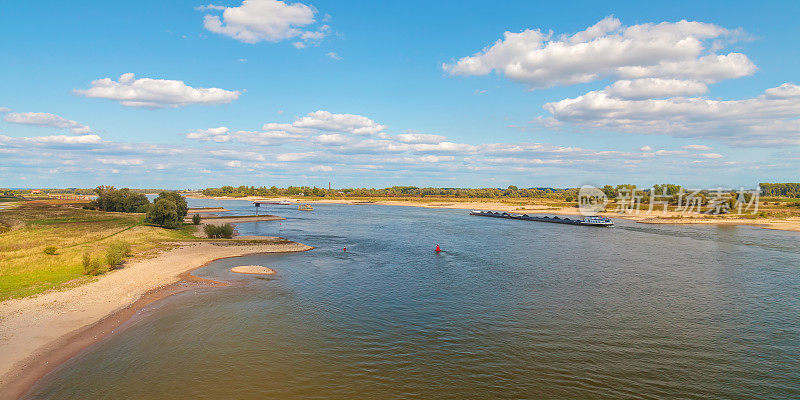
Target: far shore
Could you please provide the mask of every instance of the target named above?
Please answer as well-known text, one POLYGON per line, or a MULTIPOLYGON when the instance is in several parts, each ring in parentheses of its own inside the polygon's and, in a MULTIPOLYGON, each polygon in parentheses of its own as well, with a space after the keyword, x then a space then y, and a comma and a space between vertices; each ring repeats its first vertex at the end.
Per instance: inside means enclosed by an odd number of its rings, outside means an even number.
POLYGON ((297 252, 311 250, 310 246, 277 238, 260 237, 240 240, 177 243, 178 247, 164 252, 152 258, 132 260, 123 268, 104 275, 89 283, 66 290, 45 292, 34 296, 0 302, 0 399, 15 399, 24 395, 39 379, 88 347, 124 327, 126 322, 138 311, 156 301, 180 292, 227 285, 194 276, 190 272, 219 259, 262 253, 297 252))
MULTIPOLYGON (((261 197, 257 196, 237 197, 211 197, 199 195, 186 195, 187 198, 226 200, 243 200, 247 201, 264 200, 278 201, 287 200, 299 203, 316 203, 362 205, 367 204, 417 207, 426 208, 471 210, 473 209, 521 213, 553 214, 558 215, 579 215, 578 209, 574 207, 555 207, 544 205, 523 205, 481 200, 475 201, 458 199, 427 202, 403 200, 334 199, 311 199, 284 197, 261 197)), ((676 212, 660 213, 646 213, 644 211, 638 214, 625 214, 613 212, 605 212, 600 215, 612 218, 617 218, 635 221, 639 223, 656 224, 677 224, 746 225, 757 226, 766 229, 800 232, 800 218, 777 219, 773 218, 745 218, 734 216, 683 216, 676 212)))

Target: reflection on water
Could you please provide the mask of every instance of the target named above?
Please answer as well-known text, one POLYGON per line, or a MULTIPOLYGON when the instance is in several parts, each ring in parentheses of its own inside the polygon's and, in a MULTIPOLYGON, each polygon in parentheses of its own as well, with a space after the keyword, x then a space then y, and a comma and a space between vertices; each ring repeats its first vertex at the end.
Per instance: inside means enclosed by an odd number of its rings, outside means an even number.
MULTIPOLYGON (((245 286, 188 293, 172 297, 146 312, 129 329, 100 344, 41 381, 32 398, 396 398, 795 398, 800 396, 800 288, 798 234, 743 227, 645 225, 616 220, 617 228, 605 229, 470 217, 463 211, 397 207, 315 204, 313 213, 297 211, 296 206, 274 206, 267 210, 289 218, 285 221, 241 224, 240 234, 278 235, 318 247, 310 252, 285 255, 258 255, 218 261, 196 273, 217 279, 245 281, 245 286), (227 268, 244 264, 263 264, 279 270, 275 279, 231 274, 227 268), (432 252, 437 243, 445 252, 432 252)), ((224 205, 236 215, 251 212, 249 202, 192 200, 192 206, 224 205)))

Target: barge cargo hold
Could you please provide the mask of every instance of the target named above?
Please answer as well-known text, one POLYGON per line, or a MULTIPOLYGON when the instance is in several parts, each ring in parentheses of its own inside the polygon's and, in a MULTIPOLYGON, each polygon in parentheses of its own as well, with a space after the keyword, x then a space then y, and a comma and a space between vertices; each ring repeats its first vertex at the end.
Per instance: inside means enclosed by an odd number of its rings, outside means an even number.
POLYGON ((542 222, 555 223, 586 226, 605 227, 613 226, 613 222, 607 218, 596 216, 590 216, 580 219, 561 218, 557 216, 551 217, 547 216, 543 217, 537 216, 530 216, 526 214, 512 214, 505 212, 479 211, 472 210, 469 215, 498 218, 515 219, 521 220, 542 222))

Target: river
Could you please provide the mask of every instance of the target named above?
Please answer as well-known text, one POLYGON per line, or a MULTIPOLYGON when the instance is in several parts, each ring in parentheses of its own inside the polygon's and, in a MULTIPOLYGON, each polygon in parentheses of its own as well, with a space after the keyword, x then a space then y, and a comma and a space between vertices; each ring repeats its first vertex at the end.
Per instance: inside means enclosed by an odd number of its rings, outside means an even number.
MULTIPOLYGON (((186 292, 154 304, 135 317, 122 332, 88 349, 40 381, 28 397, 40 399, 135 398, 159 399, 234 398, 238 399, 575 398, 743 398, 800 398, 800 233, 731 226, 646 225, 618 219, 614 228, 595 228, 468 216, 467 211, 372 205, 315 204, 312 212, 298 211, 296 206, 267 206, 264 211, 287 217, 285 221, 240 224, 239 234, 278 235, 316 247, 313 251, 284 255, 260 255, 220 260, 194 273, 203 277, 243 282, 234 287, 186 292), (242 276, 227 271, 232 265, 266 265, 279 271, 275 277, 242 276)), ((252 212, 250 202, 190 200, 190 207, 222 205, 238 215, 252 212)))

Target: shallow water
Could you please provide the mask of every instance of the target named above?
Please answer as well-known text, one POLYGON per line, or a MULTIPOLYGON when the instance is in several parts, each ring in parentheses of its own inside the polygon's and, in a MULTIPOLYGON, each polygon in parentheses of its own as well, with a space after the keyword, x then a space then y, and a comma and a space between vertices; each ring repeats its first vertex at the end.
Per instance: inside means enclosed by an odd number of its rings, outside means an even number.
MULTIPOLYGON (((54 399, 117 398, 383 398, 798 398, 800 390, 800 234, 743 227, 645 225, 619 220, 609 229, 472 217, 465 211, 367 205, 314 205, 314 212, 300 212, 293 206, 268 206, 266 211, 288 217, 287 221, 240 224, 240 234, 277 235, 318 247, 310 252, 285 255, 258 255, 217 261, 195 274, 217 279, 243 281, 243 286, 183 293, 156 304, 137 317, 130 328, 97 345, 42 380, 29 397, 54 399), (231 274, 228 267, 256 263, 277 269, 275 278, 231 274), (432 252, 437 243, 445 252, 432 252)), ((235 214, 250 213, 249 202, 192 200, 191 206, 223 205, 235 214)))

